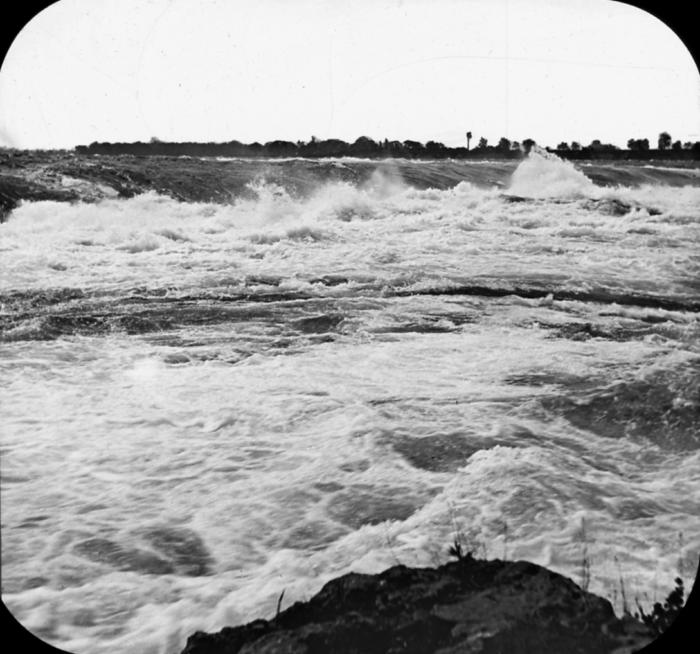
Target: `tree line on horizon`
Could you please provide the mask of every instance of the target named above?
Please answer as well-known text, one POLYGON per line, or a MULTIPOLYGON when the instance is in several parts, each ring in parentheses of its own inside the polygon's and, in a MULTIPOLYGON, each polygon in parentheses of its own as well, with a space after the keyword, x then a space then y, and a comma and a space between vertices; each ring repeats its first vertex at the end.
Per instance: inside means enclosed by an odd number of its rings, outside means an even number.
MULTIPOLYGON (((658 151, 671 150, 675 151, 686 150, 700 149, 700 142, 694 142, 687 141, 683 143, 679 140, 673 141, 671 135, 667 132, 661 132, 658 137, 657 144, 658 151)), ((627 150, 641 152, 650 150, 650 143, 647 138, 641 139, 631 139, 627 140, 627 150)), ((592 150, 621 150, 617 146, 610 144, 603 144, 598 140, 593 140, 588 148, 592 150)), ((562 142, 557 146, 557 150, 581 150, 580 144, 576 142, 572 142, 570 147, 566 142, 562 142)))
MULTIPOLYGON (((450 147, 433 140, 423 143, 412 140, 399 141, 386 139, 378 141, 366 136, 361 136, 352 143, 337 139, 319 139, 313 135, 309 141, 295 141, 276 140, 263 143, 255 142, 247 144, 235 140, 221 143, 167 142, 154 137, 148 142, 121 143, 94 142, 87 146, 81 145, 75 147, 76 152, 84 154, 116 154, 188 156, 257 157, 332 157, 353 156, 365 158, 372 157, 419 158, 482 158, 492 156, 500 158, 519 158, 527 154, 536 143, 533 139, 528 138, 520 142, 501 137, 496 145, 490 145, 485 137, 481 137, 475 147, 470 147, 472 132, 466 132, 467 146, 450 147)), ((658 136, 657 149, 652 150, 648 139, 628 139, 626 151, 613 144, 606 144, 595 138, 587 147, 575 141, 559 143, 557 148, 545 148, 567 158, 581 158, 604 155, 623 158, 632 153, 638 156, 663 153, 680 153, 684 151, 696 158, 700 155, 700 142, 673 142, 669 132, 663 132, 658 136)))

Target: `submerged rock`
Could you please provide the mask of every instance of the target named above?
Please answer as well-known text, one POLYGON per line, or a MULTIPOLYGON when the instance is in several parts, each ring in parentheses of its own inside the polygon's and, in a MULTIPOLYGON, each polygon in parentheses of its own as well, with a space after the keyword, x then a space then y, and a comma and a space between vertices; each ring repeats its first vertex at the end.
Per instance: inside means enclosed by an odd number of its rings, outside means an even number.
POLYGON ((668 451, 693 451, 700 448, 700 433, 698 429, 698 417, 700 413, 700 367, 695 361, 690 364, 666 371, 655 371, 643 377, 619 382, 595 392, 589 393, 579 399, 565 396, 560 396, 543 400, 544 407, 561 414, 575 427, 587 430, 608 438, 630 438, 647 440, 668 451))
POLYGON ((603 199, 590 199, 582 203, 582 207, 589 210, 596 211, 605 215, 614 216, 621 216, 625 215, 631 211, 633 207, 629 204, 620 200, 612 198, 605 198, 603 199))
POLYGON ((177 572, 187 576, 202 576, 211 574, 214 561, 209 551, 198 534, 188 528, 163 526, 144 531, 142 535, 149 544, 172 562, 177 572))
POLYGON ((388 489, 380 494, 375 490, 371 492, 366 492, 356 488, 350 488, 336 494, 329 503, 327 509, 328 514, 336 521, 353 529, 358 529, 364 525, 377 525, 389 520, 405 520, 421 506, 424 500, 417 494, 412 493, 407 489, 388 489))
POLYGON ((436 568, 416 569, 398 565, 377 575, 349 574, 329 582, 309 601, 296 603, 270 620, 256 620, 240 627, 228 627, 215 634, 197 632, 190 637, 182 654, 288 653, 309 654, 332 652, 339 654, 359 654, 413 652, 417 654, 496 653, 522 654, 534 652, 593 654, 634 652, 653 639, 651 630, 633 618, 617 619, 608 601, 581 589, 571 580, 529 562, 485 561, 468 557, 436 568))
POLYGON ((74 553, 95 562, 112 566, 120 570, 137 571, 146 574, 153 574, 160 575, 172 573, 174 569, 171 563, 164 560, 152 553, 134 548, 125 548, 115 542, 101 538, 92 538, 76 544, 73 549, 74 553))
POLYGON ((124 571, 135 571, 145 574, 163 575, 168 574, 176 574, 188 576, 201 576, 210 574, 213 563, 211 555, 200 537, 191 530, 179 527, 162 526, 136 532, 150 548, 156 552, 98 537, 91 538, 77 543, 73 548, 73 553, 86 559, 124 571))
POLYGON ((474 439, 470 441, 467 434, 453 433, 446 434, 439 433, 424 437, 414 437, 406 435, 392 435, 389 440, 394 450, 400 454, 414 467, 432 472, 453 472, 457 470, 467 462, 471 455, 483 448, 485 444, 474 439))
POLYGON ((295 328, 304 333, 326 333, 337 328, 345 316, 334 314, 323 315, 303 318, 297 320, 292 323, 295 328))

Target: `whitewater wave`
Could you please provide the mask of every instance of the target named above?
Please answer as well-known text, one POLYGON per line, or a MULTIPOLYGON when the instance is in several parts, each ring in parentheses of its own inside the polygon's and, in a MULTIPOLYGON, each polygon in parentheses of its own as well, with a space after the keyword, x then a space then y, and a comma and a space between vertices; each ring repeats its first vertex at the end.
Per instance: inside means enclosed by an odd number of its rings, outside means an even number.
POLYGON ((362 184, 339 181, 323 183, 304 196, 296 196, 278 183, 258 178, 247 185, 247 195, 229 203, 181 202, 150 191, 129 199, 106 199, 96 203, 26 202, 14 210, 0 229, 0 249, 6 262, 0 289, 59 287, 118 289, 126 284, 162 287, 237 286, 243 278, 272 275, 300 285, 333 274, 356 280, 374 280, 374 286, 404 287, 408 278, 425 287, 468 286, 485 279, 510 286, 515 278, 522 286, 566 283, 568 288, 615 287, 614 294, 681 294, 685 303, 695 290, 692 277, 698 266, 691 253, 698 238, 700 187, 686 186, 599 187, 569 163, 536 151, 516 169, 507 186, 484 187, 462 179, 451 188, 417 188, 401 177, 399 169, 374 169, 362 184))
MULTIPOLYGON (((630 167, 579 169, 536 151, 516 168, 509 162, 278 162, 260 170, 260 162, 214 162, 225 175, 200 182, 226 190, 214 201, 180 201, 161 191, 91 202, 24 202, 0 226, 0 377, 3 381, 3 598, 23 624, 45 639, 73 652, 176 652, 195 629, 211 631, 273 613, 283 589, 286 603, 309 597, 328 579, 351 570, 375 572, 396 563, 431 566, 443 561, 458 529, 476 554, 531 559, 577 579, 585 521, 592 559, 591 590, 612 598, 621 571, 649 607, 682 562, 688 569, 697 560, 700 452, 696 429, 700 320, 700 188, 646 182, 600 186, 595 175, 624 180, 630 167), (227 173, 239 169, 240 192, 229 193, 227 173), (671 525, 683 524, 686 542, 680 546, 671 525)), ((200 180, 181 196, 192 200, 200 180)))
MULTIPOLYGON (((33 201, 51 199, 66 202, 98 202, 105 199, 130 198, 153 191, 183 202, 229 204, 240 199, 256 199, 254 185, 261 180, 284 189, 292 198, 299 199, 315 194, 322 186, 343 183, 360 188, 372 186, 377 173, 385 178, 382 186, 386 189, 388 180, 420 190, 432 189, 449 190, 464 182, 485 189, 507 189, 515 172, 515 189, 530 197, 553 197, 557 195, 588 193, 592 190, 572 164, 556 159, 555 155, 535 147, 524 161, 510 160, 490 161, 385 159, 375 160, 346 158, 334 159, 241 159, 229 160, 155 157, 138 158, 102 156, 99 160, 74 156, 35 162, 21 170, 20 177, 4 177, 3 183, 9 194, 3 204, 1 223, 22 198, 33 201)), ((593 184, 600 187, 638 187, 643 185, 700 186, 698 171, 692 167, 656 166, 651 167, 627 163, 586 162, 579 164, 593 184)))
POLYGON ((590 179, 570 162, 563 160, 541 148, 533 147, 528 156, 518 167, 513 174, 508 190, 510 194, 534 198, 562 198, 599 197, 598 190, 590 179))

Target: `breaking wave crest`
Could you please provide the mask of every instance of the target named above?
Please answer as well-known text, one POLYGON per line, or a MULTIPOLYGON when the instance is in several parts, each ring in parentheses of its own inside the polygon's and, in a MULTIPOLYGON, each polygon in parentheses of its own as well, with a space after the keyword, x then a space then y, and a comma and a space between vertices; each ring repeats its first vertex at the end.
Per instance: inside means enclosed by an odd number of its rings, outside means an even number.
POLYGON ((519 165, 508 180, 487 186, 462 179, 449 188, 418 188, 403 178, 399 167, 377 166, 363 182, 325 181, 300 197, 279 183, 261 177, 249 182, 244 195, 226 204, 206 202, 182 202, 151 191, 129 199, 108 198, 95 203, 23 202, 0 227, 0 249, 6 264, 4 289, 56 287, 119 288, 125 284, 179 287, 231 284, 236 280, 271 275, 294 287, 323 276, 340 275, 374 287, 405 287, 407 282, 426 288, 475 286, 489 279, 499 288, 535 286, 542 289, 567 281, 569 295, 577 289, 583 293, 622 297, 631 292, 644 295, 689 293, 696 290, 690 274, 697 264, 687 255, 668 259, 668 247, 684 253, 696 241, 699 222, 700 188, 692 186, 599 187, 573 165, 537 149, 519 165), (601 254, 570 257, 583 247, 601 254), (641 276, 642 268, 658 274, 641 276))
POLYGON ((514 172, 508 189, 510 193, 524 197, 539 198, 572 198, 597 196, 599 192, 592 181, 569 161, 565 161, 541 148, 534 146, 528 156, 517 168, 514 172))

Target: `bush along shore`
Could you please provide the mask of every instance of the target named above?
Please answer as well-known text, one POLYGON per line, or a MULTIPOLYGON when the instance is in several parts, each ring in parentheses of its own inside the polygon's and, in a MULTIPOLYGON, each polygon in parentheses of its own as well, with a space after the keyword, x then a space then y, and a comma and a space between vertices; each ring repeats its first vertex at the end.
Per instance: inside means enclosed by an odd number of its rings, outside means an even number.
POLYGON ((283 594, 278 602, 277 615, 269 620, 259 619, 241 626, 227 627, 216 633, 197 632, 190 636, 182 654, 318 654, 332 652, 339 654, 411 653, 420 654, 494 654, 501 651, 510 654, 550 653, 573 654, 631 654, 651 643, 679 611, 683 600, 683 590, 677 586, 664 605, 657 605, 652 614, 616 616, 609 601, 584 590, 568 578, 527 561, 480 560, 453 548, 457 560, 435 568, 410 568, 400 564, 376 575, 350 573, 330 581, 310 600, 296 603, 280 612, 283 594))
MULTIPOLYGON (((80 154, 114 154, 231 157, 305 157, 309 158, 330 157, 418 158, 439 159, 449 158, 464 159, 480 159, 484 158, 521 159, 537 143, 528 137, 521 142, 501 138, 496 145, 489 145, 488 140, 482 136, 474 147, 470 147, 471 133, 467 134, 467 146, 450 147, 433 140, 424 143, 413 140, 375 140, 366 136, 361 136, 351 143, 338 139, 319 139, 313 136, 309 142, 297 141, 275 140, 264 143, 255 142, 246 144, 236 140, 216 143, 178 142, 168 142, 153 138, 148 142, 94 142, 88 145, 75 146, 75 151, 80 154)), ((692 160, 700 159, 700 142, 673 143, 670 135, 664 131, 659 137, 657 148, 652 148, 648 139, 629 139, 626 150, 596 139, 584 146, 576 142, 558 144, 556 148, 546 148, 563 158, 576 159, 600 158, 618 160, 640 160, 661 159, 692 160)))

